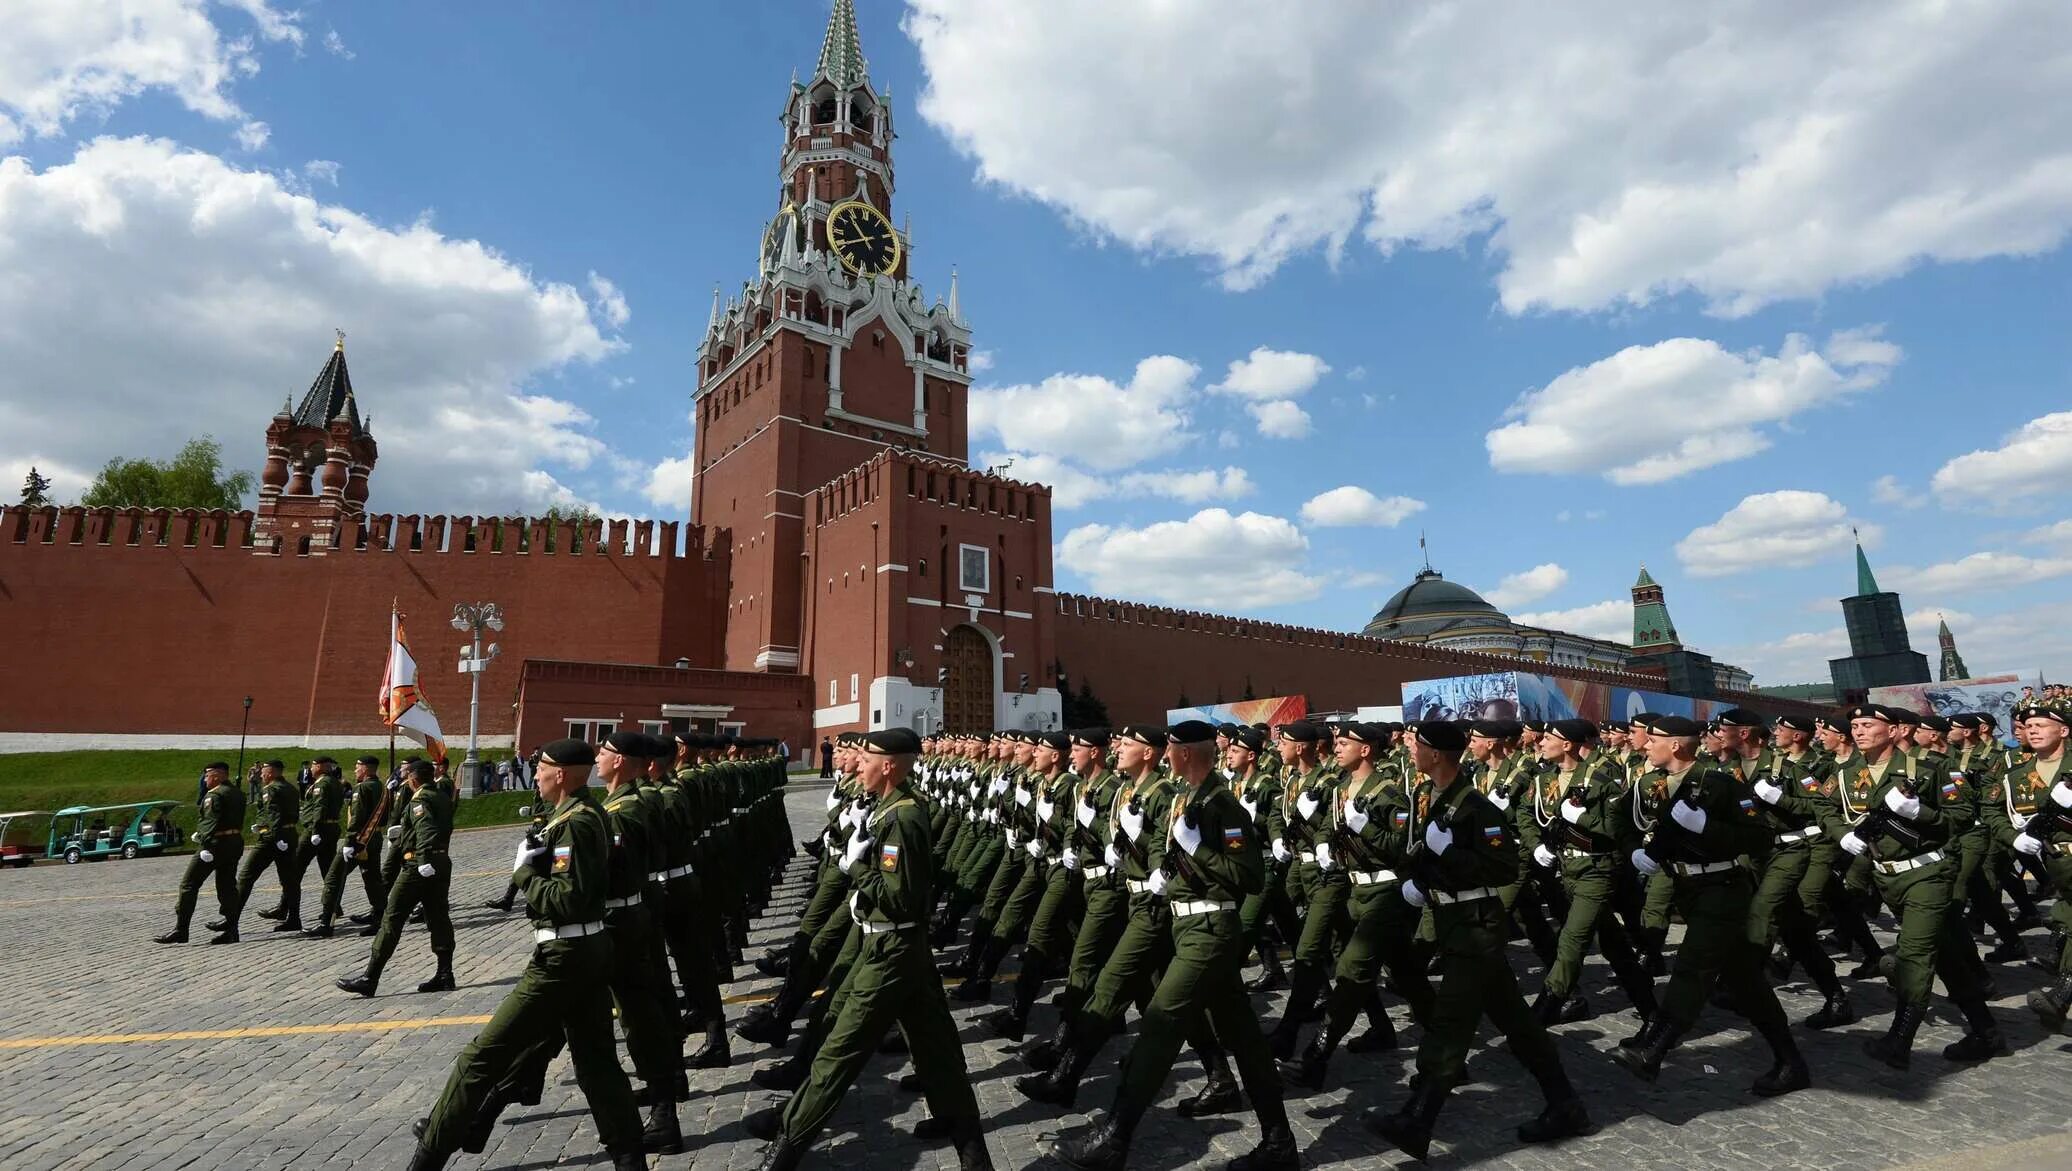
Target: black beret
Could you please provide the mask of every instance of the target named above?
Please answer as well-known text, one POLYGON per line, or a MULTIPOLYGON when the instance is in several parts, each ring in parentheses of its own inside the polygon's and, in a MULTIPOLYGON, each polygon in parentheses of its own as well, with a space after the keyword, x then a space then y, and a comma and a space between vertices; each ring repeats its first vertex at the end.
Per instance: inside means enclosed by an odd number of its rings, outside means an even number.
POLYGON ((1775 722, 1777 726, 1809 734, 1815 730, 1815 722, 1807 717, 1794 715, 1786 715, 1778 718, 1775 722))
POLYGON ((1674 715, 1657 715, 1650 725, 1650 732, 1672 738, 1686 738, 1700 736, 1703 726, 1693 719, 1674 715))
POLYGON ((921 748, 918 735, 912 729, 895 727, 872 732, 865 736, 866 751, 875 755, 898 755, 917 754, 921 748))
POLYGON ((1156 748, 1164 748, 1169 740, 1165 729, 1157 726, 1132 724, 1124 727, 1119 735, 1124 739, 1132 740, 1156 748))
POLYGON ((282 760, 277 758, 264 761, 262 765, 285 771, 285 766, 282 760))
POLYGON ((214 770, 229 771, 230 766, 227 762, 218 760, 209 763, 204 766, 204 771, 214 770))
POLYGON ((1304 721, 1280 725, 1277 731, 1279 737, 1298 743, 1315 743, 1321 734, 1317 725, 1304 721))
POLYGON ((1216 734, 1228 738, 1234 738, 1240 725, 1230 722, 1224 722, 1216 725, 1216 734))
POLYGON ((1042 745, 1047 746, 1062 754, 1069 752, 1071 744, 1070 737, 1062 731, 1044 733, 1038 737, 1038 742, 1042 745))
POLYGON ((1343 736, 1358 742, 1378 747, 1385 745, 1388 733, 1385 726, 1372 723, 1350 723, 1342 726, 1340 731, 1343 736))
POLYGON ((1650 728, 1657 717, 1656 713, 1643 711, 1632 716, 1628 721, 1629 727, 1639 727, 1643 729, 1650 728))
POLYGON ((1922 721, 1920 715, 1912 710, 1894 706, 1888 707, 1889 719, 1893 722, 1909 726, 1918 726, 1922 721))
POLYGON ((1470 722, 1469 727, 1473 734, 1489 739, 1499 740, 1510 739, 1517 734, 1510 730, 1511 721, 1496 719, 1483 719, 1470 722))
POLYGON ((1448 721, 1426 720, 1412 725, 1417 739, 1430 747, 1443 752, 1459 752, 1466 747, 1467 737, 1458 722, 1448 721))
POLYGON ((1214 739, 1215 728, 1203 720, 1185 720, 1168 728, 1168 739, 1170 743, 1186 745, 1208 742, 1214 739))
POLYGON ((313 758, 312 763, 331 765, 336 765, 337 761, 329 755, 320 755, 313 758))
POLYGON ((649 753, 645 736, 641 733, 629 731, 614 731, 604 737, 602 744, 623 756, 643 758, 649 753))
POLYGON ((1977 726, 1983 729, 1996 729, 1998 724, 1995 716, 1988 712, 1974 713, 1977 726))
POLYGON ((2013 715, 2017 722, 2033 719, 2047 719, 2072 726, 2072 717, 2062 710, 2038 705, 2031 705, 2018 709, 2013 715))
POLYGON ((1266 745, 1266 734, 1261 730, 1251 727, 1240 727, 1233 735, 1233 740, 1247 749, 1254 752, 1260 752, 1266 745))
POLYGON ((1538 720, 1527 720, 1520 727, 1524 730, 1530 730, 1537 733, 1544 733, 1549 729, 1549 725, 1546 721, 1538 720))
POLYGON ((567 766, 589 766, 595 763, 595 751, 592 745, 582 739, 567 738, 551 741, 540 749, 541 758, 546 762, 567 766))
POLYGON ((1748 709, 1736 707, 1720 712, 1715 721, 1722 726, 1741 727, 1765 727, 1765 720, 1761 715, 1748 709))
POLYGON ((412 776, 420 781, 428 781, 433 779, 436 771, 434 765, 429 761, 420 759, 411 762, 407 770, 412 776))
POLYGON ((372 768, 378 767, 380 763, 379 758, 371 754, 356 757, 356 763, 362 765, 372 768))
POLYGON ((1927 727, 1934 731, 1946 733, 1950 730, 1950 721, 1937 714, 1930 713, 1920 717, 1918 722, 1923 726, 1927 727))
POLYGON ((1549 731, 1572 744, 1589 744, 1597 738, 1597 727, 1589 721, 1582 719, 1564 719, 1551 722, 1549 731))
POLYGON ((1107 728, 1086 728, 1072 731, 1070 737, 1073 744, 1102 749, 1108 748, 1111 736, 1107 728))

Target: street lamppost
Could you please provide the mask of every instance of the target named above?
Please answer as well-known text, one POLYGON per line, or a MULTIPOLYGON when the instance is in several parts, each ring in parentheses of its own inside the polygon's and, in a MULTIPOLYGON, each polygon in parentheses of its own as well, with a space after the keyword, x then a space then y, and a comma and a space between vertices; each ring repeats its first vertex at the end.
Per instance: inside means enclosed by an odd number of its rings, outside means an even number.
POLYGON ((243 698, 243 721, 241 726, 237 772, 233 778, 235 784, 242 786, 244 782, 244 759, 250 712, 253 704, 253 697, 248 695, 243 698))
POLYGON ((492 602, 455 604, 452 628, 470 634, 470 643, 461 648, 459 672, 471 675, 471 692, 468 743, 463 763, 461 795, 467 797, 479 796, 481 767, 478 749, 479 699, 482 674, 501 651, 496 642, 483 647, 483 631, 500 632, 504 626, 500 607, 492 602))

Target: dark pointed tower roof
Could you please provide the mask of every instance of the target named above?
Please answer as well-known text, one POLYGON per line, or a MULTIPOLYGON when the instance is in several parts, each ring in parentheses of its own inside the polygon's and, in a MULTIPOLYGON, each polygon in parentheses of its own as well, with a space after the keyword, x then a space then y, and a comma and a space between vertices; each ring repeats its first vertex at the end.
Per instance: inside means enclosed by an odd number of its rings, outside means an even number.
POLYGON ((1881 592, 1870 567, 1859 537, 1856 543, 1855 554, 1858 579, 1857 596, 1875 595, 1881 592))
POLYGON ((349 422, 355 438, 367 434, 364 422, 358 411, 351 384, 344 351, 344 333, 340 331, 332 354, 293 414, 295 425, 326 429, 335 418, 349 422))

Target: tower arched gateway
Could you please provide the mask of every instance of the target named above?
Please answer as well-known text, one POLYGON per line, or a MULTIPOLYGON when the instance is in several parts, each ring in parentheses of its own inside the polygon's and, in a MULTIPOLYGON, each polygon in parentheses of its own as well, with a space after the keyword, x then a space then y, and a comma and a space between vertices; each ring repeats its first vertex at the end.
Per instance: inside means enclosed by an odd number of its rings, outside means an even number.
POLYGON ((993 648, 985 635, 969 624, 959 624, 951 629, 943 638, 942 661, 945 672, 943 686, 943 730, 954 733, 986 733, 994 729, 994 698, 996 691, 993 648))

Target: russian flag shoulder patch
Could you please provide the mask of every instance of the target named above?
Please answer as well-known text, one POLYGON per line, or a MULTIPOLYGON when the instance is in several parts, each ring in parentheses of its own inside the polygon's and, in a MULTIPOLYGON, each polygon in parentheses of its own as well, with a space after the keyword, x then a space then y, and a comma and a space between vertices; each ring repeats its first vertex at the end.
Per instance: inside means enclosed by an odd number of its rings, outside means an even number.
POLYGON ((881 846, 880 855, 880 867, 882 871, 893 872, 897 871, 901 850, 898 844, 888 843, 881 846))

